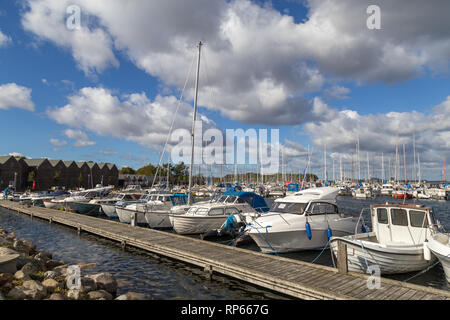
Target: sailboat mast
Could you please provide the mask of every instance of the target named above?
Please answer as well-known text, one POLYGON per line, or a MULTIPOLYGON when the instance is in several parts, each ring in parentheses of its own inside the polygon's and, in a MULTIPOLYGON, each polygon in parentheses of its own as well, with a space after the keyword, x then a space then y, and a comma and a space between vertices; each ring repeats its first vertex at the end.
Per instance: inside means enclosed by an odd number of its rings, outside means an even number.
POLYGON ((198 53, 197 68, 195 88, 194 104, 193 119, 191 137, 191 149, 190 166, 189 177, 188 200, 188 205, 191 205, 192 201, 192 174, 194 162, 194 137, 195 125, 197 109, 198 91, 199 77, 200 65, 200 61, 202 42, 200 41, 198 45, 198 53))
POLYGON ((403 146, 403 150, 404 162, 404 166, 405 182, 405 186, 407 183, 407 173, 406 160, 405 145, 404 143, 403 146))

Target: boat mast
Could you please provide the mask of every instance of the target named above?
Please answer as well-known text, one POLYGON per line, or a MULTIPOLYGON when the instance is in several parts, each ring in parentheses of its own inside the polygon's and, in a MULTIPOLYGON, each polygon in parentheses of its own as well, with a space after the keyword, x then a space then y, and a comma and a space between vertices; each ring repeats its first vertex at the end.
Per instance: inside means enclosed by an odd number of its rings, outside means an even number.
POLYGON ((403 144, 403 150, 404 162, 404 166, 405 182, 405 186, 407 183, 407 172, 406 159, 405 148, 405 144, 403 144))
POLYGON ((416 156, 415 139, 415 131, 413 134, 413 158, 414 164, 413 168, 414 174, 413 172, 414 176, 414 183, 416 183, 417 179, 416 162, 416 156))
POLYGON ((192 201, 192 174, 194 162, 194 135, 196 116, 197 111, 198 89, 199 79, 200 63, 201 49, 202 43, 201 40, 198 44, 198 53, 197 68, 195 88, 194 104, 193 119, 191 137, 191 149, 190 166, 189 177, 188 200, 188 205, 191 205, 192 201))
POLYGON ((385 177, 384 162, 384 154, 382 151, 382 180, 384 184, 385 177))

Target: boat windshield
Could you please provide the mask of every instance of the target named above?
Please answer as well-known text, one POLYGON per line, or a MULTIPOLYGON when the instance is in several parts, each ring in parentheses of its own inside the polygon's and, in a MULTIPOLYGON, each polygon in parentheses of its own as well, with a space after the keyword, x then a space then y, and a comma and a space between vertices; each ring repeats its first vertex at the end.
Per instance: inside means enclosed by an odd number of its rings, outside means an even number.
POLYGON ((188 211, 187 213, 194 215, 207 215, 208 211, 208 208, 200 207, 191 207, 188 211))
POLYGON ((237 197, 235 196, 230 196, 224 201, 227 203, 234 203, 237 197))
POLYGON ((270 211, 274 212, 283 213, 299 214, 303 214, 306 206, 306 203, 301 203, 281 202, 274 202, 270 211))

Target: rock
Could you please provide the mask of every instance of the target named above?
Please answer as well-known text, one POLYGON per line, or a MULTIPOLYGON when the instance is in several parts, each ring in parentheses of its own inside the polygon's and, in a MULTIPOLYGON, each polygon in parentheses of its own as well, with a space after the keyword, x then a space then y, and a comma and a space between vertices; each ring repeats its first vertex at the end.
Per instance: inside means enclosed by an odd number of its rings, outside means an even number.
POLYGON ((14 282, 9 282, 5 284, 0 288, 0 290, 4 292, 8 292, 14 288, 15 287, 13 283, 14 282))
POLYGON ((4 238, 0 237, 0 246, 8 246, 12 244, 11 241, 4 238))
POLYGON ((31 274, 37 273, 43 271, 42 268, 42 267, 38 261, 34 260, 30 262, 29 262, 22 267, 21 271, 22 271, 26 274, 30 275, 31 274))
POLYGON ((33 280, 28 280, 23 282, 22 286, 27 289, 25 292, 26 295, 30 296, 31 299, 35 300, 44 298, 47 294, 47 290, 39 281, 33 280))
POLYGON ((36 289, 26 289, 23 291, 26 296, 26 299, 31 300, 40 300, 44 298, 46 296, 46 292, 40 291, 36 289))
POLYGON ((29 253, 30 255, 35 253, 36 251, 36 244, 35 244, 30 241, 26 240, 22 240, 22 242, 28 249, 29 247, 29 253))
POLYGON ((80 298, 80 290, 75 289, 71 289, 67 291, 66 296, 70 299, 79 300, 80 298))
POLYGON ((0 287, 1 287, 7 283, 12 281, 14 278, 13 274, 9 273, 0 273, 0 287))
POLYGON ((52 259, 52 253, 42 250, 38 252, 35 256, 36 259, 36 255, 37 256, 41 257, 47 261, 52 259))
POLYGON ((66 300, 66 298, 63 294, 59 293, 53 293, 53 295, 52 293, 48 299, 49 300, 66 300))
POLYGON ((15 300, 23 300, 27 298, 27 296, 24 291, 26 290, 23 287, 19 286, 20 287, 15 287, 8 292, 7 297, 8 298, 15 300))
POLYGON ((46 261, 45 265, 48 270, 51 270, 57 267, 65 265, 63 261, 53 260, 49 260, 47 261, 46 261))
POLYGON ((88 295, 89 299, 94 300, 101 300, 99 299, 112 300, 113 298, 113 296, 108 292, 104 290, 99 290, 97 291, 92 291, 88 293, 88 295))
POLYGON ((128 292, 128 293, 121 295, 114 300, 151 300, 151 296, 147 294, 138 293, 134 292, 128 292))
POLYGON ((13 248, 18 251, 21 252, 25 253, 29 255, 32 251, 30 247, 25 244, 24 241, 20 240, 15 240, 13 244, 13 248))
POLYGON ((17 270, 17 264, 16 262, 20 255, 16 254, 9 254, 7 255, 0 255, 0 273, 15 273, 17 270))
POLYGON ((81 290, 84 292, 88 292, 97 290, 97 286, 95 280, 89 277, 82 277, 81 280, 81 290))
POLYGON ((55 271, 46 271, 44 274, 44 278, 51 279, 56 279, 59 275, 60 277, 60 273, 55 271))
POLYGON ((9 233, 5 238, 5 239, 10 240, 15 240, 16 238, 16 234, 13 232, 9 233))
MULTIPOLYGON (((53 271, 57 272, 62 276, 66 276, 67 274, 67 269, 68 265, 60 265, 62 266, 58 266, 54 268, 53 267, 53 271)), ((50 269, 49 267, 48 269, 50 269)))
POLYGON ((112 274, 108 273, 102 273, 88 276, 94 280, 99 290, 104 290, 114 295, 116 294, 117 290, 117 282, 115 278, 112 274))
POLYGON ((22 269, 24 265, 30 262, 33 262, 34 259, 31 257, 20 256, 16 261, 17 267, 18 269, 22 269))
POLYGON ((14 250, 10 248, 2 247, 0 247, 0 255, 6 255, 19 254, 19 252, 14 250))
POLYGON ((18 271, 14 274, 14 278, 18 280, 29 280, 31 279, 29 275, 29 274, 24 273, 24 272, 20 270, 18 271))
POLYGON ((63 288, 63 284, 60 283, 53 279, 46 279, 42 282, 42 286, 46 288, 46 289, 50 291, 54 291, 57 288, 63 288))

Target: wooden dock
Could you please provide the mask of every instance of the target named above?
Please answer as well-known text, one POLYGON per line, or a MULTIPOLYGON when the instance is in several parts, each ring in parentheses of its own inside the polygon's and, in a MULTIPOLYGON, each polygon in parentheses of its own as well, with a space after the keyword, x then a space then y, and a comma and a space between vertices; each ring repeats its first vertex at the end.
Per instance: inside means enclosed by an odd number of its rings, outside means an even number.
POLYGON ((340 273, 334 268, 275 256, 178 235, 167 232, 132 226, 114 221, 39 207, 31 207, 10 201, 0 200, 0 206, 29 216, 72 227, 81 232, 86 232, 119 242, 124 246, 130 246, 201 267, 210 275, 217 273, 262 287, 289 296, 302 299, 329 299, 348 300, 352 299, 387 300, 450 300, 450 291, 446 291, 402 282, 389 279, 381 278, 381 287, 377 289, 369 289, 367 284, 370 280, 368 275, 350 272, 345 274, 340 273))

